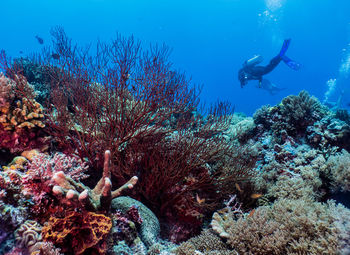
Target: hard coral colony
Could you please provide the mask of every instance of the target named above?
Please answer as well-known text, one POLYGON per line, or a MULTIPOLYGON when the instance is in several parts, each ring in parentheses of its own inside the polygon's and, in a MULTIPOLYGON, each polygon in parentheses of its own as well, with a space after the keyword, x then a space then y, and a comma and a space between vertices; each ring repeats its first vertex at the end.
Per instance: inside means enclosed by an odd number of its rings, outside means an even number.
POLYGON ((285 98, 279 105, 261 107, 252 118, 233 113, 228 103, 218 103, 202 115, 198 110, 198 94, 184 74, 174 71, 169 61, 167 48, 155 47, 145 51, 133 37, 126 38, 119 36, 109 45, 96 45, 104 53, 93 56, 82 54, 86 50, 73 44, 60 27, 51 31, 54 39, 53 49, 60 57, 53 62, 43 54, 40 63, 33 59, 17 59, 12 61, 1 51, 0 67, 5 73, 0 75, 0 135, 1 161, 0 182, 0 254, 254 254, 349 254, 350 226, 350 210, 335 200, 350 190, 349 121, 344 112, 333 112, 305 91, 285 98))

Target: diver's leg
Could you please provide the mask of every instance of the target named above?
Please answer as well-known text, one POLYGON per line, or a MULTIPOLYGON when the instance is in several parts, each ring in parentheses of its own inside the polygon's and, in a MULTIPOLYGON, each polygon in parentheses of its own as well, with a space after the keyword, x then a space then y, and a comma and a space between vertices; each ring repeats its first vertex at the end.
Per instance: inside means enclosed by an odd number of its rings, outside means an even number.
POLYGON ((271 59, 270 63, 266 66, 264 68, 263 74, 266 74, 270 72, 281 62, 282 59, 279 55, 277 56, 272 59, 271 59))
POLYGON ((272 59, 271 60, 269 64, 265 67, 265 74, 271 72, 280 62, 283 58, 283 57, 288 49, 288 48, 290 44, 291 39, 287 39, 285 40, 284 41, 282 47, 278 55, 272 59))

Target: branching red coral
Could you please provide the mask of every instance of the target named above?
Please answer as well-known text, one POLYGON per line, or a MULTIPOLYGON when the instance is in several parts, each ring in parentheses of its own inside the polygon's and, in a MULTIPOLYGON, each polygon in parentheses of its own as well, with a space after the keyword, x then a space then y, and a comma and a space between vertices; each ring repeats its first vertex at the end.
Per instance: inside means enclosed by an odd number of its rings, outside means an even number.
POLYGON ((25 192, 31 195, 35 205, 31 210, 38 213, 42 213, 49 209, 51 202, 53 204, 52 189, 55 184, 53 178, 56 173, 61 172, 65 173, 68 176, 76 180, 82 179, 86 177, 85 171, 87 170, 87 165, 78 158, 65 155, 61 153, 56 153, 51 157, 42 153, 37 154, 28 165, 28 170, 23 178, 22 184, 25 192))

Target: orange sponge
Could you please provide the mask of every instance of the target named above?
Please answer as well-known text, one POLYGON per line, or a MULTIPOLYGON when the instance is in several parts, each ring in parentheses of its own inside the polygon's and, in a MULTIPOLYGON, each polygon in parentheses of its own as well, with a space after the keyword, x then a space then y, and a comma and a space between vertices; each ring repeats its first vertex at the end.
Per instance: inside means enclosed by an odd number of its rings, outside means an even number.
POLYGON ((112 222, 110 218, 102 214, 98 214, 91 212, 78 212, 72 211, 67 214, 65 218, 58 218, 51 216, 47 225, 42 228, 42 235, 44 240, 53 242, 56 246, 61 248, 63 252, 73 252, 78 255, 83 254, 85 250, 89 249, 90 254, 93 250, 93 254, 105 254, 107 250, 107 245, 106 240, 112 226, 112 222))

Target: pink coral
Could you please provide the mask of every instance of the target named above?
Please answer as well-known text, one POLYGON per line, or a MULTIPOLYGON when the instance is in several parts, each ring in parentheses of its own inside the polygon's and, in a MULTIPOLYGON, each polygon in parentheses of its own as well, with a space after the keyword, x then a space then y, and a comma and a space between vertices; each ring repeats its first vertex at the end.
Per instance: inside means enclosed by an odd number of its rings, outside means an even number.
POLYGON ((25 129, 18 129, 14 131, 6 130, 2 124, 0 124, 0 149, 9 149, 11 153, 16 153, 37 148, 44 148, 48 142, 48 137, 43 137, 41 130, 37 131, 25 129))
POLYGON ((36 205, 34 208, 42 210, 46 208, 49 198, 52 197, 50 194, 54 185, 53 177, 56 173, 61 172, 65 173, 68 176, 75 180, 83 179, 88 176, 84 173, 86 171, 88 166, 79 159, 75 157, 68 156, 61 153, 57 153, 52 156, 40 153, 30 162, 28 166, 28 170, 23 178, 23 186, 25 191, 34 197, 32 198, 36 205))
POLYGON ((7 105, 12 98, 13 100, 14 95, 13 90, 14 86, 14 82, 11 80, 7 78, 1 73, 0 74, 0 107, 3 107, 7 105))

